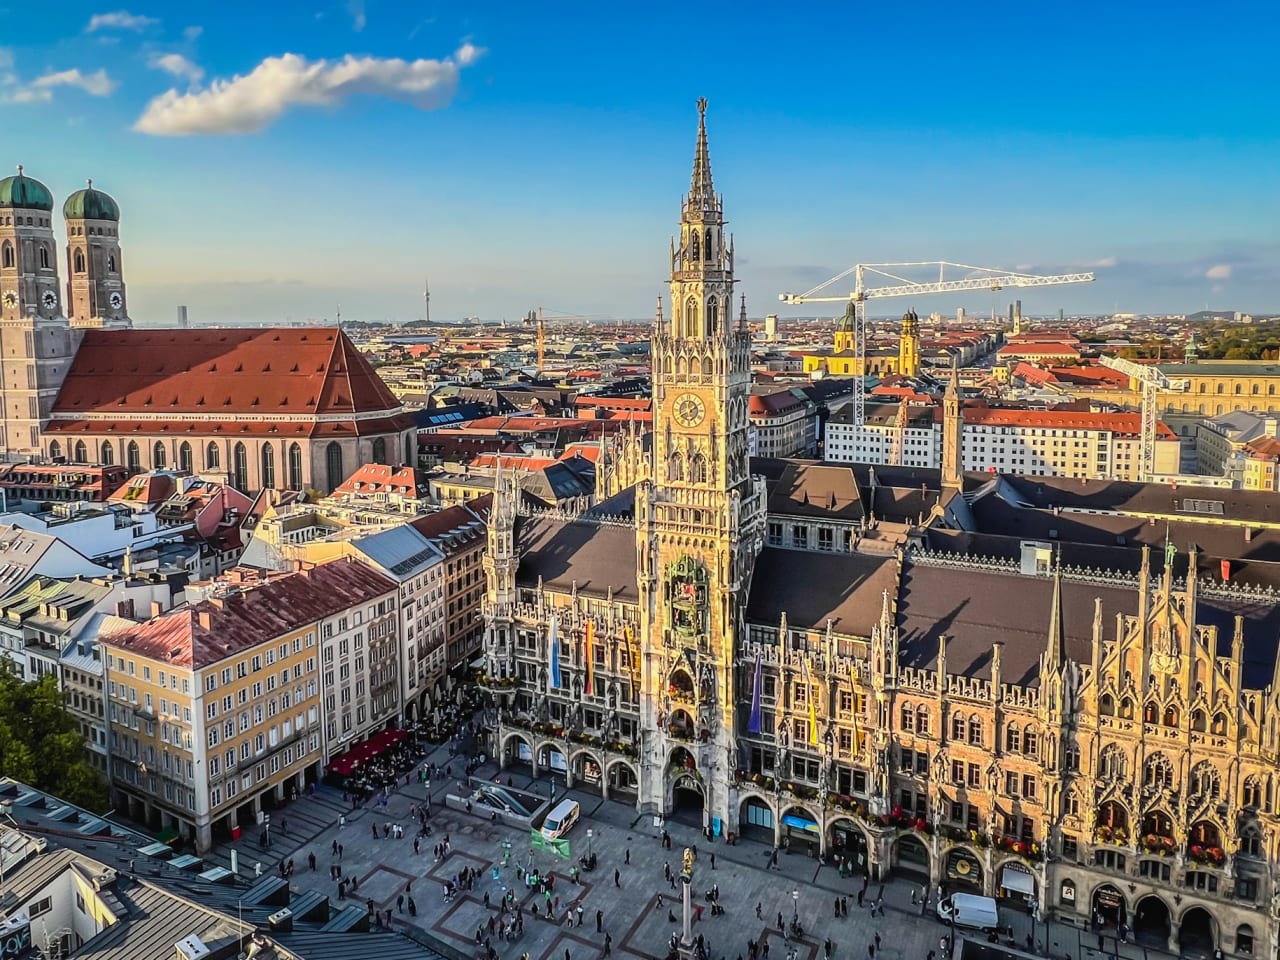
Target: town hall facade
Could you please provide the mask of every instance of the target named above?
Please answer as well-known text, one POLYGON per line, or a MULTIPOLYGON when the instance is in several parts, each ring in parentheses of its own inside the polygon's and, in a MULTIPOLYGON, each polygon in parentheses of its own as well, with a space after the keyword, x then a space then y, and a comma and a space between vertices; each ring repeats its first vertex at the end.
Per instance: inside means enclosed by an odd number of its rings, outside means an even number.
POLYGON ((1280 899, 1267 866, 1280 860, 1280 682, 1275 593, 1246 583, 1204 579, 1194 543, 1170 544, 1162 556, 1142 547, 1140 568, 1117 570, 1068 564, 1051 544, 1028 540, 1013 558, 938 550, 921 529, 964 531, 974 502, 1002 490, 1003 479, 961 475, 958 444, 963 415, 954 378, 947 395, 941 480, 896 542, 871 536, 879 500, 874 469, 869 499, 857 494, 851 468, 790 461, 754 464, 746 453, 750 347, 744 308, 733 318, 733 246, 712 178, 701 102, 693 175, 671 251, 670 303, 652 327, 654 426, 651 436, 619 435, 601 452, 598 502, 578 512, 531 508, 515 474, 499 474, 490 521, 482 683, 499 705, 492 745, 500 760, 633 805, 638 812, 693 820, 718 838, 752 840, 846 863, 856 871, 1009 898, 1036 913, 1112 929, 1164 950, 1275 958, 1280 899))

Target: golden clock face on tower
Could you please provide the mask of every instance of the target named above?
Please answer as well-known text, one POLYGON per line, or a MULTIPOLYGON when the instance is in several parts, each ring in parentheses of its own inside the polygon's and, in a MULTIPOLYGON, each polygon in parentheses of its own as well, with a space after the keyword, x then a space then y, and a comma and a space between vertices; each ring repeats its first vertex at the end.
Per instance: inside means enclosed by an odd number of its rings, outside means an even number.
POLYGON ((696 394, 690 393, 685 393, 676 397, 673 407, 673 415, 677 424, 683 427, 689 428, 698 426, 704 420, 706 411, 704 400, 696 394))

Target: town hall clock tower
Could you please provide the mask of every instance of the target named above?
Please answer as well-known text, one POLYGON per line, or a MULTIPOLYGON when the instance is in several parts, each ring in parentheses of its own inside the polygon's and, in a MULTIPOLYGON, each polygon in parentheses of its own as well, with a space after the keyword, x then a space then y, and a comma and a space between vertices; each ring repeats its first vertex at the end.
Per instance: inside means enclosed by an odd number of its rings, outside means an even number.
POLYGON ((679 237, 671 243, 670 318, 664 319, 660 300, 652 336, 652 370, 654 417, 652 477, 637 488, 636 511, 642 654, 641 689, 641 804, 652 811, 701 810, 704 824, 726 830, 735 821, 729 789, 736 765, 734 656, 745 629, 745 607, 755 560, 763 544, 765 498, 763 481, 749 474, 748 427, 751 346, 744 305, 734 318, 733 239, 725 233, 722 199, 714 192, 705 123, 706 100, 700 100, 698 133, 690 191, 682 203, 679 237))

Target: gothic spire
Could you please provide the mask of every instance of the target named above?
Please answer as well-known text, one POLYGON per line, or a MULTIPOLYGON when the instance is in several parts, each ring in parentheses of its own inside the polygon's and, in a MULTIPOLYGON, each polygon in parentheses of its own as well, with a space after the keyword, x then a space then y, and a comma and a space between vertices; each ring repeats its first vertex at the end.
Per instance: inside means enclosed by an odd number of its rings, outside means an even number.
POLYGON ((705 122, 705 114, 707 103, 706 98, 700 98, 697 103, 699 114, 699 125, 689 198, 689 205, 696 209, 712 210, 716 208, 717 202, 713 184, 705 122))
POLYGON ((1057 668, 1063 661, 1063 655, 1065 646, 1062 617, 1061 571, 1060 558, 1055 564, 1053 583, 1053 589, 1047 649, 1047 659, 1050 667, 1057 668))

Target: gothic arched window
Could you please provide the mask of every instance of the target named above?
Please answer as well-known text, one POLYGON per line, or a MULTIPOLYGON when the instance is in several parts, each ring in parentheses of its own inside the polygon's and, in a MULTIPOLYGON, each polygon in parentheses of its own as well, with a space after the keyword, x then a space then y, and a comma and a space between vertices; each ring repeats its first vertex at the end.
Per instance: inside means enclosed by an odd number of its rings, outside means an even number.
POLYGON ((115 252, 108 254, 106 266, 107 266, 107 271, 113 273, 117 271, 117 260, 115 252))
POLYGON ((234 487, 242 492, 248 490, 247 448, 243 442, 236 444, 233 450, 233 456, 231 482, 234 487))
POLYGON ((163 469, 166 465, 166 451, 162 442, 158 441, 153 445, 153 461, 152 465, 153 469, 163 469))
POLYGON ((6 240, 3 244, 1 256, 3 267, 8 268, 14 267, 15 263, 14 248, 11 242, 6 240))
POLYGON ((372 446, 372 461, 376 464, 386 464, 386 443, 384 438, 379 437, 374 440, 372 446))
POLYGON ((971 715, 969 719, 968 728, 968 743, 981 746, 982 742, 982 724, 980 718, 976 715, 971 715))
POLYGON ((1167 757, 1162 753, 1157 753, 1149 757, 1144 768, 1144 782, 1146 786, 1163 789, 1173 788, 1173 766, 1167 757))
POLYGON ((706 482, 706 464, 704 458, 700 455, 695 455, 692 460, 689 480, 694 483, 702 483, 706 482))
POLYGON ((220 455, 218 447, 216 443, 212 441, 208 443, 206 450, 206 461, 205 463, 206 469, 217 469, 220 465, 220 455))
POLYGON ((708 335, 715 335, 717 331, 717 327, 719 318, 717 298, 713 296, 708 300, 707 307, 707 331, 708 335))
POLYGON ((1205 760, 1196 764, 1191 771, 1190 784, 1190 792, 1192 796, 1199 796, 1209 799, 1217 799, 1220 792, 1220 777, 1216 768, 1205 760))
POLYGON ((56 460, 62 457, 61 444, 55 440, 50 443, 49 450, 50 459, 56 460))
POLYGON ((114 464, 114 451, 110 441, 103 441, 101 445, 100 460, 101 465, 110 466, 114 464))
POLYGON ((1179 720, 1179 713, 1177 709, 1174 705, 1170 705, 1165 708, 1163 716, 1163 725, 1173 727, 1177 727, 1179 720))
POLYGON ((271 443, 264 443, 260 451, 261 468, 260 481, 263 489, 275 489, 275 476, 274 451, 271 443))
POLYGON ((343 467, 343 456, 340 444, 336 441, 331 441, 326 448, 326 480, 330 493, 340 485, 345 478, 343 467))
POLYGON ((40 266, 47 269, 50 265, 49 251, 47 246, 41 245, 39 248, 39 254, 40 266))
POLYGON ((707 228, 705 235, 705 258, 708 262, 713 260, 713 249, 712 232, 710 228, 707 228))
POLYGON ((129 470, 135 472, 141 470, 140 449, 136 441, 131 441, 128 445, 126 453, 126 463, 129 470))
POLYGON ((690 297, 686 300, 685 309, 685 328, 684 335, 689 337, 698 336, 698 313, 697 302, 694 297, 690 297))
POLYGON ((88 463, 87 448, 85 441, 76 441, 74 448, 74 461, 78 463, 88 463))
POLYGON ((1016 724, 1010 724, 1006 729, 1006 739, 1005 748, 1007 752, 1015 753, 1020 751, 1020 730, 1016 724))
POLYGON ((77 247, 73 255, 73 272, 77 273, 81 273, 85 272, 85 259, 83 250, 77 247))
POLYGON ((928 735, 930 730, 929 713, 927 707, 922 705, 917 708, 916 717, 916 730, 918 734, 924 735, 928 735))
POLYGON ((1263 786, 1261 778, 1257 774, 1246 777, 1242 790, 1242 806, 1259 808, 1263 808, 1263 786))
POLYGON ((1122 748, 1115 744, 1107 744, 1102 750, 1099 759, 1099 765, 1098 774, 1101 779, 1114 781, 1127 779, 1127 758, 1122 748))
POLYGON ((189 473, 193 472, 193 452, 190 444, 184 441, 179 447, 178 464, 179 470, 189 473))
POLYGON ((294 441, 289 448, 288 455, 288 481, 289 489, 296 490, 302 490, 302 455, 300 445, 294 441))
POLYGON ((696 262, 700 260, 699 234, 695 229, 691 234, 691 251, 690 255, 692 260, 696 262))
POLYGON ((957 714, 953 717, 951 734, 953 739, 959 741, 963 741, 965 737, 966 724, 963 715, 957 714))

